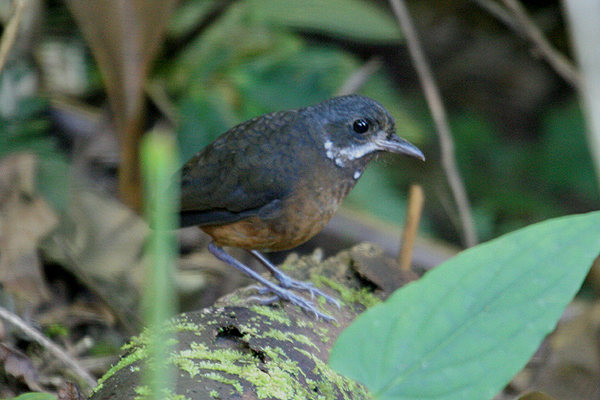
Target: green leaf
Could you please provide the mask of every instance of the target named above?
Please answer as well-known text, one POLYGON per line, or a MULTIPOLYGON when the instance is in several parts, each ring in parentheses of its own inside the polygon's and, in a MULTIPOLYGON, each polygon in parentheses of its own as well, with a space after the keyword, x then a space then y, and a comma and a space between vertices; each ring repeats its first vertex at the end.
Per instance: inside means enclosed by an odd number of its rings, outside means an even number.
POLYGON ((359 0, 247 0, 255 17, 276 25, 325 33, 333 36, 350 38, 363 41, 396 42, 400 40, 401 36, 400 30, 391 13, 371 2, 359 0))
POLYGON ((56 400, 57 396, 54 395, 49 393, 33 392, 29 392, 18 396, 18 397, 13 398, 12 400, 56 400))
POLYGON ((365 385, 377 399, 490 399, 524 366, 543 339, 555 326, 565 307, 577 292, 593 261, 600 251, 600 212, 582 215, 563 217, 536 224, 465 251, 429 272, 421 279, 398 290, 384 303, 365 312, 338 338, 331 355, 330 363, 333 368, 365 385))
POLYGON ((543 157, 531 166, 538 173, 541 180, 554 191, 561 193, 572 193, 577 196, 596 201, 598 194, 598 185, 585 132, 585 121, 579 101, 574 100, 568 104, 552 108, 543 116, 542 127, 544 133, 541 145, 543 152, 543 157))
MULTIPOLYGON (((172 132, 158 127, 147 133, 141 143, 141 169, 146 198, 146 216, 152 223, 153 230, 149 237, 147 249, 151 262, 146 263, 144 274, 146 278, 144 288, 144 313, 147 326, 160 326, 175 314, 175 298, 172 266, 178 252, 177 240, 174 231, 178 227, 179 191, 172 183, 178 169, 176 140, 172 132)), ((165 398, 161 394, 174 386, 174 366, 162 361, 168 359, 172 350, 171 335, 167 329, 153 329, 151 334, 148 352, 152 368, 143 368, 143 386, 150 388, 151 396, 145 396, 150 400, 157 400, 165 398)))
POLYGON ((224 99, 217 98, 214 93, 208 93, 204 96, 197 99, 187 96, 181 100, 179 107, 179 111, 181 118, 178 135, 180 155, 180 161, 186 161, 211 142, 219 135, 223 133, 237 123, 242 122, 235 117, 233 110, 224 99))
MULTIPOLYGON (((238 70, 235 77, 237 85, 241 93, 249 103, 257 104, 264 110, 292 109, 317 103, 334 95, 336 91, 350 75, 358 69, 358 63, 354 57, 348 53, 338 49, 319 46, 301 46, 282 57, 265 56, 257 58, 238 70), (295 89, 290 91, 290 86, 295 89)), ((243 117, 252 117, 252 113, 243 117)))
POLYGON ((167 34, 172 37, 180 39, 187 35, 192 34, 194 29, 195 29, 208 18, 215 8, 220 6, 220 0, 203 0, 201 1, 194 1, 182 2, 173 10, 173 14, 168 23, 168 30, 167 34))
POLYGON ((36 181, 38 187, 45 198, 51 201, 54 206, 63 211, 67 204, 67 196, 69 180, 64 178, 69 175, 69 167, 65 155, 61 152, 58 138, 47 133, 52 128, 47 116, 47 100, 36 96, 32 96, 20 100, 18 115, 8 119, 0 118, 0 158, 15 152, 25 152, 34 154, 39 157, 38 177, 36 181))

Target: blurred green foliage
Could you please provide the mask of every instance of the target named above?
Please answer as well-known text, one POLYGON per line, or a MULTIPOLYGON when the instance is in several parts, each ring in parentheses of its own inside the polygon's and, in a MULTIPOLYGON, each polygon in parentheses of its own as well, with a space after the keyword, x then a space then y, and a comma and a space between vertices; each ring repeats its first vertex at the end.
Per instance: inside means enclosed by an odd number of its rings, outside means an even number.
POLYGON ((14 87, 19 87, 19 82, 31 79, 33 67, 19 63, 3 73, 0 85, 0 96, 2 100, 2 111, 0 115, 0 158, 13 153, 24 152, 36 154, 39 159, 37 184, 43 196, 61 210, 66 206, 66 197, 68 181, 64 178, 68 175, 68 163, 66 155, 60 150, 58 138, 51 134, 51 123, 48 117, 48 102, 46 98, 35 93, 27 93, 20 97, 14 87))
POLYGON ((538 175, 551 193, 561 197, 568 197, 577 196, 582 201, 597 199, 599 191, 586 139, 584 132, 586 128, 584 118, 578 101, 573 99, 567 103, 550 109, 543 120, 543 128, 544 134, 541 145, 539 161, 536 165, 538 175))
POLYGON ((347 38, 360 41, 379 42, 397 42, 401 35, 400 29, 393 15, 375 3, 361 0, 246 0, 253 17, 271 25, 302 29, 306 31, 313 31, 328 34, 335 37, 347 38))
POLYGON ((8 400, 57 400, 57 396, 50 393, 34 392, 29 392, 8 400))
POLYGON ((545 112, 541 119, 540 139, 536 140, 523 140, 499 136, 498 129, 481 115, 466 111, 452 114, 453 131, 456 138, 456 151, 460 168, 473 203, 478 230, 482 240, 487 240, 535 222, 561 215, 589 211, 597 207, 599 190, 596 184, 592 163, 586 143, 584 120, 578 102, 571 100, 563 104, 558 104, 545 112))

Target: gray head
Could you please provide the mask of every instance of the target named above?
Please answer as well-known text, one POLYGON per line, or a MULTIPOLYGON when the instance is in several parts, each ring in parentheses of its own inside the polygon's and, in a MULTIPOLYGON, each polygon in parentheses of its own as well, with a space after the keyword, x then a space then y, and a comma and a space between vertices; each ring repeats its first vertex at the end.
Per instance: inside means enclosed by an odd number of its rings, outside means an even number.
POLYGON ((316 124, 321 126, 324 135, 322 139, 326 154, 337 166, 342 167, 359 162, 367 162, 376 154, 382 152, 389 152, 408 155, 424 160, 424 156, 418 148, 396 135, 394 119, 381 104, 367 97, 359 95, 348 95, 333 98, 313 106, 300 110, 310 113, 316 124))

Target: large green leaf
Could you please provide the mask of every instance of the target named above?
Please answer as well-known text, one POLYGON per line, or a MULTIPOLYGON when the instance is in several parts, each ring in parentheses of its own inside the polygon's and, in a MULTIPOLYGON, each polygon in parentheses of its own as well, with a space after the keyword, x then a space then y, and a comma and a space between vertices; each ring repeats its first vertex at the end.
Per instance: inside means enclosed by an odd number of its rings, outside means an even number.
POLYGON ((314 31, 340 37, 348 37, 356 40, 386 42, 399 41, 401 37, 400 30, 391 12, 384 9, 372 2, 361 0, 247 0, 255 17, 262 19, 272 24, 314 31))
POLYGON ((554 327, 565 307, 577 292, 593 261, 600 251, 600 211, 589 214, 559 218, 533 225, 465 251, 426 274, 423 278, 400 289, 385 302, 365 312, 340 336, 331 354, 330 363, 335 369, 365 385, 377 399, 488 399, 499 391, 525 364, 544 338, 554 327))

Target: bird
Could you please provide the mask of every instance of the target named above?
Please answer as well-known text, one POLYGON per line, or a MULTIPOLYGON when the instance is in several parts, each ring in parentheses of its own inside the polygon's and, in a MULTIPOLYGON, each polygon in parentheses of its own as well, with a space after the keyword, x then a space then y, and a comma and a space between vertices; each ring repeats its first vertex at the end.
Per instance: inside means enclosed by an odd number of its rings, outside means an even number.
POLYGON ((269 302, 279 299, 286 300, 319 317, 328 320, 334 319, 319 311, 313 303, 295 292, 307 291, 312 296, 323 296, 326 300, 339 306, 339 302, 310 283, 294 280, 277 268, 264 256, 263 252, 288 250, 304 243, 323 229, 338 209, 342 201, 358 181, 369 162, 384 152, 402 154, 425 161, 423 153, 415 146, 396 135, 394 117, 378 102, 363 95, 346 95, 331 98, 315 105, 292 110, 274 112, 251 119, 230 129, 187 161, 180 170, 181 184, 180 222, 182 227, 197 225, 213 239, 207 247, 215 257, 242 271, 263 285, 263 293, 273 293, 269 302), (224 250, 225 246, 244 249, 264 265, 279 284, 274 283, 236 259, 224 250))

